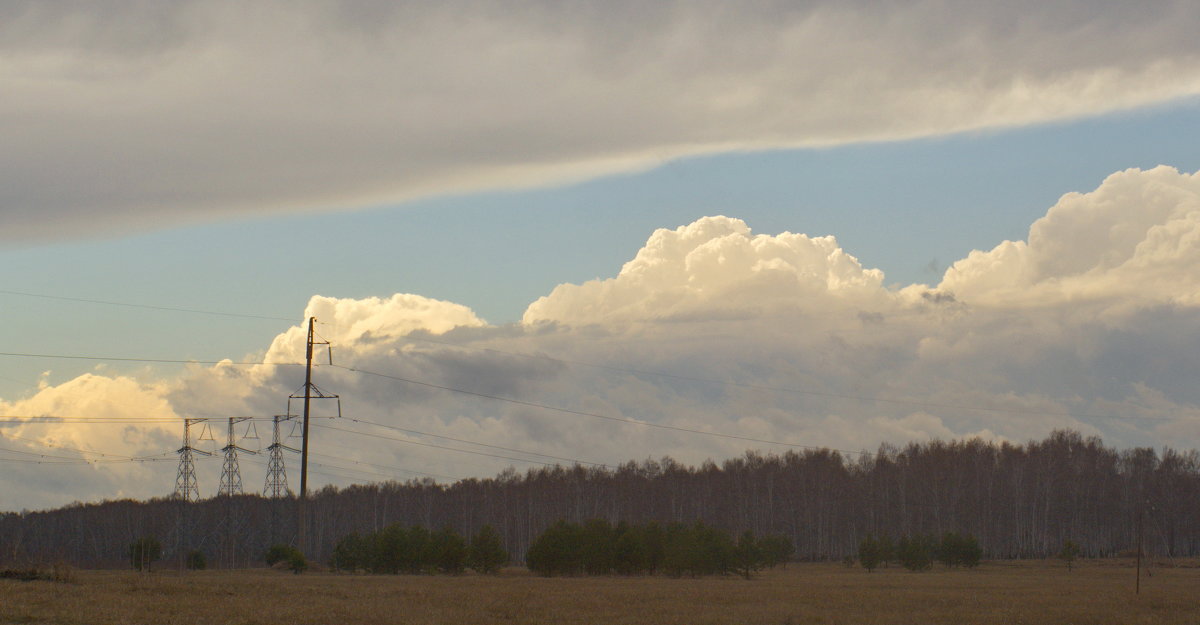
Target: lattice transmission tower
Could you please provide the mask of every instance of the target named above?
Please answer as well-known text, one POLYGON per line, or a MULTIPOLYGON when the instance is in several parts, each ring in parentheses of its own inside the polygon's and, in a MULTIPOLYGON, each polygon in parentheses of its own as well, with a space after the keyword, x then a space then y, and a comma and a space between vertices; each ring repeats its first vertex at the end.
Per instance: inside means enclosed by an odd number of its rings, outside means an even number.
POLYGON ((193 424, 204 423, 207 419, 184 418, 183 444, 177 452, 180 457, 174 494, 174 498, 190 502, 199 500, 198 482, 196 475, 193 454, 199 454, 211 457, 211 453, 193 448, 191 444, 190 428, 193 424))
POLYGON ((283 445, 280 430, 281 423, 291 420, 297 415, 274 415, 273 420, 273 431, 272 444, 268 446, 269 454, 268 468, 264 488, 264 496, 272 498, 287 497, 290 493, 288 486, 283 450, 299 453, 299 450, 283 445))
MULTIPOLYGON (((228 441, 226 446, 222 448, 224 458, 218 494, 222 496, 229 496, 243 494, 242 482, 238 460, 238 451, 253 454, 257 452, 237 446, 236 424, 250 420, 250 417, 229 417, 228 422, 228 441)), ((251 437, 248 430, 254 425, 248 427, 246 438, 257 438, 257 431, 251 437)))

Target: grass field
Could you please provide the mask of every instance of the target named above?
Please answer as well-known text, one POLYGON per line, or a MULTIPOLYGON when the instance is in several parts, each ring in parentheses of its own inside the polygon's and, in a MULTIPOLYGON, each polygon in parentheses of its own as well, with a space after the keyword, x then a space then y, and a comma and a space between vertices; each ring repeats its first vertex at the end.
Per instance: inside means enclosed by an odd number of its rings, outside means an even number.
POLYGON ((540 578, 514 568, 497 577, 354 576, 317 573, 298 575, 269 570, 137 573, 112 571, 76 571, 71 582, 0 580, 0 623, 109 624, 311 624, 424 623, 434 624, 533 623, 702 624, 900 623, 905 624, 1029 623, 1116 624, 1200 623, 1200 566, 1155 567, 1151 577, 1143 577, 1140 595, 1135 596, 1132 562, 1084 562, 1071 573, 1060 562, 990 562, 973 571, 937 569, 917 574, 894 568, 871 572, 834 564, 791 564, 786 570, 766 571, 750 581, 735 577, 691 579, 647 578, 540 578))

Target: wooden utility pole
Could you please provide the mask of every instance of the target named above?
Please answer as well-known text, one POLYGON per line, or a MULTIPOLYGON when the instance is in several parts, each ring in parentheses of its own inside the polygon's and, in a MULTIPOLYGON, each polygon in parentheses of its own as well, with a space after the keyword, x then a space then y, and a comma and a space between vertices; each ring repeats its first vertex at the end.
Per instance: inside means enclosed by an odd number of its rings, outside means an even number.
POLYGON ((312 393, 312 361, 315 317, 309 317, 306 347, 306 371, 303 400, 302 444, 301 457, 301 482, 299 504, 298 533, 298 547, 303 553, 306 549, 306 510, 307 488, 307 472, 309 444, 310 405, 312 393))
MULTIPOLYGON (((307 490, 307 471, 309 451, 311 399, 332 399, 337 401, 337 417, 341 416, 340 396, 323 392, 312 382, 313 354, 315 345, 330 345, 329 340, 316 340, 315 329, 315 316, 308 319, 308 328, 306 344, 306 366, 305 381, 302 394, 293 394, 289 396, 288 409, 288 418, 291 418, 291 399, 303 399, 303 411, 301 461, 301 475, 300 494, 298 502, 298 547, 302 552, 306 552, 307 518, 306 512, 307 490)), ((329 364, 333 365, 332 358, 332 349, 328 348, 329 364)))
POLYGON ((1135 595, 1140 594, 1140 581, 1142 565, 1145 506, 1145 505, 1139 501, 1139 509, 1137 527, 1137 547, 1136 570, 1135 595))

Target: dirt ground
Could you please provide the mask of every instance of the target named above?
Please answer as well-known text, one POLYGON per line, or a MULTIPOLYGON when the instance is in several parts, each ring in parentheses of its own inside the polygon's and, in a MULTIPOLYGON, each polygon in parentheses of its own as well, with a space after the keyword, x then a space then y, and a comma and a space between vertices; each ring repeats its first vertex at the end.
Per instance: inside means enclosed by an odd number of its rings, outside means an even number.
POLYGON ((1131 561, 1080 562, 1070 573, 1062 562, 990 562, 974 570, 937 569, 919 574, 892 567, 871 572, 838 564, 792 564, 784 570, 765 571, 749 581, 738 577, 679 579, 660 577, 540 578, 522 569, 507 569, 499 577, 377 576, 312 573, 298 575, 272 570, 178 572, 72 571, 68 582, 0 580, 0 623, 107 624, 343 624, 407 623, 434 624, 743 624, 795 625, 804 623, 989 624, 1119 624, 1200 623, 1200 567, 1195 562, 1158 565, 1142 578, 1141 593, 1134 595, 1135 570, 1131 561))

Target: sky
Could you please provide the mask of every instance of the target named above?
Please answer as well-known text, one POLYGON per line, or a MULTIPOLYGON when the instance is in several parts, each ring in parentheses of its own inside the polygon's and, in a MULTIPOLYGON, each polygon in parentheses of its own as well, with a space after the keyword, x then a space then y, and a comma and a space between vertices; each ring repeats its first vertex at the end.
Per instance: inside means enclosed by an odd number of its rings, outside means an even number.
MULTIPOLYGON (((1200 351, 1200 150, 1200 8, 1189 2, 1016 2, 988 8, 940 2, 586 3, 389 3, 316 1, 254 4, 201 2, 0 3, 0 338, 0 511, 172 493, 184 418, 207 418, 191 435, 223 434, 230 415, 257 418, 242 447, 259 451, 303 376, 304 320, 313 315, 334 356, 313 374, 321 389, 342 396, 342 420, 322 419, 314 431, 314 484, 431 478, 442 482, 559 462, 617 463, 669 455, 685 462, 829 446, 857 456, 882 444, 970 437, 1021 442, 1069 427, 1119 446, 1200 447, 1200 396, 1194 385, 1200 351)), ((245 489, 262 490, 264 454, 242 454, 245 489)), ((198 462, 201 496, 216 493, 220 457, 198 462)), ((288 455, 289 482, 298 487, 297 458, 288 455)))

